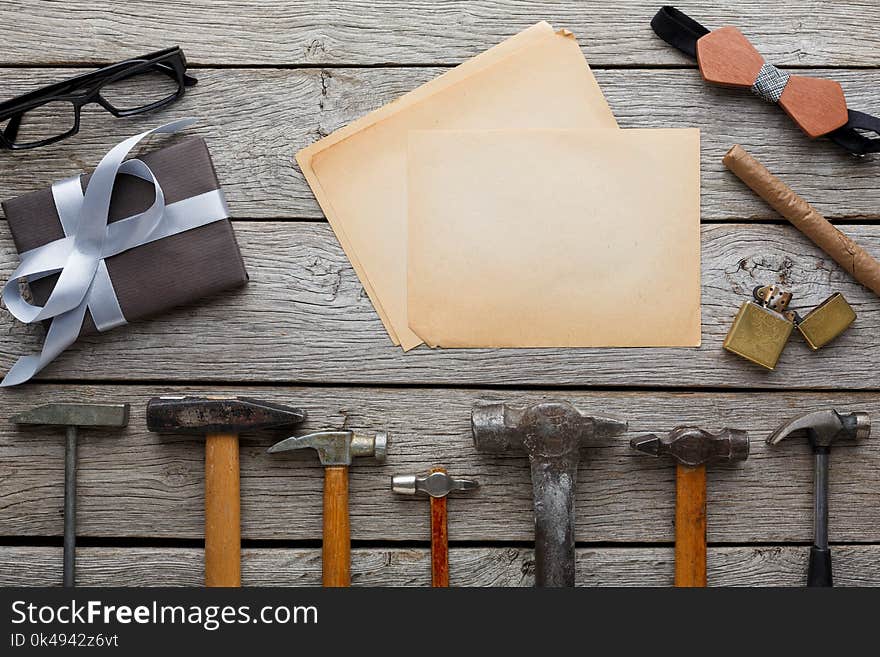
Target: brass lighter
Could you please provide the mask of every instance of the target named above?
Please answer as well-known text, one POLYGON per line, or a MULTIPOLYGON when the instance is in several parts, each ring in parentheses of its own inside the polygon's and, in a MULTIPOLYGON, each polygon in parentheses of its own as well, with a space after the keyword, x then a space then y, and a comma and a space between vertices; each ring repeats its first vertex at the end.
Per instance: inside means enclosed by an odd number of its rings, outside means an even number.
POLYGON ((770 370, 774 369, 795 326, 795 322, 784 314, 792 297, 791 293, 785 292, 777 285, 757 287, 753 292, 754 299, 743 303, 723 344, 724 349, 770 370))
POLYGON ((841 293, 835 293, 802 318, 795 311, 789 311, 785 314, 793 320, 795 325, 811 349, 815 351, 826 345, 843 333, 856 320, 856 314, 841 293))

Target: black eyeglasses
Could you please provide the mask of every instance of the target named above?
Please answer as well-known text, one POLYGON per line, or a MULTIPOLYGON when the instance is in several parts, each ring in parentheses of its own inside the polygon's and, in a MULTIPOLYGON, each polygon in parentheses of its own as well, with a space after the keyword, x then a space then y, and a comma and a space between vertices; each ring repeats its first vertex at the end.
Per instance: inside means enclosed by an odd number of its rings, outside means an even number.
POLYGON ((28 149, 52 144, 79 132, 81 107, 90 103, 97 103, 116 117, 123 117, 148 112, 172 103, 183 95, 186 88, 196 84, 198 80, 186 73, 187 63, 183 52, 178 46, 138 58, 131 59, 56 83, 4 102, 0 106, 0 148, 13 149, 28 149))

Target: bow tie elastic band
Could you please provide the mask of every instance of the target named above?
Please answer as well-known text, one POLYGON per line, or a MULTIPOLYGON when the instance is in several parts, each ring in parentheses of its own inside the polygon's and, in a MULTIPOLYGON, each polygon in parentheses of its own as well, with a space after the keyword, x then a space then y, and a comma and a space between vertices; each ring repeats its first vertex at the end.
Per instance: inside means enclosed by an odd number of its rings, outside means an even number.
POLYGON ((663 6, 651 22, 654 32, 672 46, 697 59, 702 76, 708 82, 730 87, 747 88, 766 101, 780 105, 801 129, 811 138, 825 136, 857 156, 880 151, 880 139, 870 139, 857 131, 866 130, 880 134, 880 119, 861 112, 848 110, 843 90, 838 82, 820 78, 791 75, 767 62, 738 29, 730 26, 711 31, 672 6, 663 6))

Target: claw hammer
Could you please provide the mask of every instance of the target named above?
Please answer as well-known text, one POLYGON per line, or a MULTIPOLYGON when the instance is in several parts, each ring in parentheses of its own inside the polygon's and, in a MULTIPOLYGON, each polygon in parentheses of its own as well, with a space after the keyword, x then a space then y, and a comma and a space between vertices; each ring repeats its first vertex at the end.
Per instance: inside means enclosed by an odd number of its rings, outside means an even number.
POLYGON ((354 457, 372 457, 379 462, 384 462, 387 453, 388 437, 383 431, 371 437, 348 430, 327 430, 288 438, 277 443, 268 449, 269 454, 307 448, 315 449, 324 468, 323 513, 322 578, 324 587, 348 587, 351 582, 351 560, 348 469, 354 457))

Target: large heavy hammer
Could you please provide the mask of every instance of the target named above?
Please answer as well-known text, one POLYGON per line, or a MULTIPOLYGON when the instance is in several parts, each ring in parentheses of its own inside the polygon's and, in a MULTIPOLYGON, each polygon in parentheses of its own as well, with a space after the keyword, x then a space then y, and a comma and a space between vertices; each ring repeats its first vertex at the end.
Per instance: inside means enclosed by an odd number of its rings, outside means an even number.
POLYGON ((530 461, 534 496, 536 577, 536 586, 574 587, 575 581, 574 495, 581 447, 598 438, 622 433, 627 430, 627 423, 616 420, 585 415, 568 402, 545 402, 527 405, 500 403, 476 404, 472 412, 472 430, 475 445, 478 451, 496 453, 515 451, 526 454, 530 461))
POLYGON ((239 433, 298 424, 306 419, 306 411, 277 404, 245 398, 213 398, 182 396, 166 396, 151 399, 147 407, 147 424, 150 431, 205 435, 205 586, 236 587, 241 586, 241 558, 239 433))
POLYGON ((809 441, 814 455, 814 542, 810 550, 807 585, 813 587, 829 587, 833 585, 831 553, 828 538, 828 517, 829 461, 831 445, 842 440, 859 440, 868 438, 871 430, 870 416, 865 412, 839 413, 831 408, 802 415, 780 426, 767 439, 768 444, 775 445, 792 435, 805 434, 809 441))

